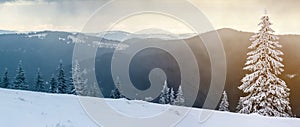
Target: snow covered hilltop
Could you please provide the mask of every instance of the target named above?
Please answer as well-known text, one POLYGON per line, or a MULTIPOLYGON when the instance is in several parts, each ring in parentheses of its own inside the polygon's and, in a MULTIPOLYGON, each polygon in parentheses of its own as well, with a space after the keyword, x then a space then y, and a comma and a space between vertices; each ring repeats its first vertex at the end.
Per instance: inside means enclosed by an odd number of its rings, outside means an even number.
MULTIPOLYGON (((67 95, 51 94, 35 92, 15 90, 0 89, 0 106, 1 104, 0 113, 0 125, 6 127, 19 127, 23 126, 30 127, 98 127, 97 121, 92 120, 80 102, 80 97, 73 95, 67 95)), ((118 116, 124 116, 122 117, 130 116, 131 118, 142 119, 146 119, 147 117, 158 117, 162 112, 169 116, 168 119, 183 117, 181 121, 177 121, 176 126, 181 127, 197 127, 201 126, 212 127, 220 126, 229 127, 251 127, 255 126, 260 127, 299 127, 300 123, 300 119, 294 118, 284 118, 266 117, 255 114, 248 115, 235 113, 215 111, 202 109, 183 107, 179 107, 168 105, 162 105, 135 100, 115 99, 107 99, 88 97, 83 97, 96 106, 99 107, 99 112, 102 112, 102 115, 109 118, 116 114, 106 114, 107 109, 103 108, 108 106, 119 112, 118 116), (190 110, 185 114, 181 114, 182 110, 190 110), (201 114, 207 112, 211 112, 201 118, 201 114), (106 106, 97 104, 105 104, 99 102, 105 102, 106 106)), ((152 124, 145 124, 142 126, 149 127, 162 125, 166 122, 162 120, 152 124)), ((131 127, 140 127, 137 122, 135 123, 131 123, 131 127)), ((110 122, 120 124, 120 123, 111 118, 110 122)), ((119 126, 127 126, 123 124, 119 126)))

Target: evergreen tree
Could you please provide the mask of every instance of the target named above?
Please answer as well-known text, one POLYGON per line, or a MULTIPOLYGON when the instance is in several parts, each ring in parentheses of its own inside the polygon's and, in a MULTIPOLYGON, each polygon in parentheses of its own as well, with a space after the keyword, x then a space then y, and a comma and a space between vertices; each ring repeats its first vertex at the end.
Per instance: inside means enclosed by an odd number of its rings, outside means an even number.
POLYGON ((124 97, 119 90, 121 85, 121 83, 119 77, 117 77, 115 83, 116 81, 116 88, 115 89, 111 91, 111 93, 110 97, 116 99, 120 98, 124 98, 124 97))
POLYGON ((219 110, 222 111, 229 111, 229 104, 226 91, 225 92, 224 90, 223 95, 221 102, 219 106, 219 110))
POLYGON ((160 104, 170 104, 170 89, 167 85, 167 81, 165 81, 163 87, 163 89, 162 89, 159 101, 160 104))
POLYGON ((57 81, 57 85, 58 93, 67 93, 68 89, 67 85, 67 81, 65 77, 65 74, 62 62, 61 60, 58 68, 57 81))
POLYGON ((49 93, 58 93, 57 85, 57 81, 54 75, 53 73, 50 81, 49 93))
POLYGON ((277 49, 282 47, 281 46, 278 41, 279 38, 273 34, 274 32, 270 27, 271 24, 267 15, 266 15, 261 18, 261 22, 259 24, 261 28, 258 33, 257 33, 250 38, 250 41, 253 41, 249 47, 252 51, 246 54, 248 55, 247 61, 245 64, 244 70, 246 70, 251 73, 245 75, 245 77, 241 79, 242 85, 238 87, 238 88, 248 95, 241 98, 240 107, 239 113, 257 113, 266 116, 276 116, 287 117, 292 115, 291 110, 289 99, 289 93, 290 89, 287 86, 284 80, 280 79, 278 76, 284 71, 281 57, 284 53, 277 49))
POLYGON ((71 76, 69 79, 69 83, 68 87, 69 85, 68 94, 72 94, 76 95, 76 90, 74 84, 73 78, 71 76))
POLYGON ((36 78, 35 90, 41 92, 46 92, 45 84, 40 72, 40 70, 38 67, 36 78))
POLYGON ((171 88, 169 92, 170 93, 169 96, 170 97, 169 100, 170 98, 169 102, 171 105, 175 105, 176 101, 176 99, 175 92, 173 88, 171 88))
POLYGON ((73 81, 75 86, 76 92, 77 95, 86 96, 87 94, 87 79, 84 79, 83 77, 86 72, 86 70, 81 71, 80 66, 78 61, 76 59, 74 66, 72 68, 73 81))
POLYGON ((6 67, 1 81, 0 86, 3 88, 7 88, 11 87, 11 85, 9 81, 8 74, 8 70, 6 67))
POLYGON ((15 81, 12 83, 14 84, 12 88, 14 89, 18 89, 27 90, 28 88, 27 81, 26 83, 25 73, 22 66, 22 61, 20 60, 17 70, 17 73, 15 77, 15 81))
POLYGON ((176 96, 175 100, 174 101, 174 105, 183 106, 185 102, 185 99, 183 95, 182 87, 180 86, 179 86, 176 96))
POLYGON ((238 103, 237 107, 236 108, 238 113, 242 108, 243 106, 242 107, 245 97, 240 97, 238 103))

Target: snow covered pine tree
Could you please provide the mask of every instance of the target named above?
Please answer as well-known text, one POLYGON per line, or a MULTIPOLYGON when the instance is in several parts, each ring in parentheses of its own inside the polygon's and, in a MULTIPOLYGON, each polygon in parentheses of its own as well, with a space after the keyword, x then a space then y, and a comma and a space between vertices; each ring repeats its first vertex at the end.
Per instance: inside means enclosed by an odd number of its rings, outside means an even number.
POLYGON ((228 106, 229 108, 229 104, 226 91, 225 92, 224 90, 223 95, 221 102, 219 106, 219 111, 229 111, 228 106))
POLYGON ((40 70, 38 67, 36 78, 35 90, 41 92, 46 92, 44 80, 43 79, 40 72, 40 70))
POLYGON ((183 91, 181 85, 180 85, 176 94, 176 98, 174 100, 174 105, 183 106, 185 103, 185 99, 183 95, 183 91))
POLYGON ((58 93, 63 93, 63 94, 67 93, 67 89, 68 89, 67 85, 67 81, 65 75, 64 69, 63 67, 62 60, 61 60, 58 68, 57 81, 57 87, 58 93))
MULTIPOLYGON (((69 77, 68 91, 68 94, 72 94, 76 95, 76 90, 74 84, 74 82, 72 77, 73 76, 69 77)), ((71 73, 71 75, 72 75, 72 74, 71 73)))
POLYGON ((170 94, 169 93, 170 89, 167 85, 167 81, 164 81, 163 89, 162 89, 159 101, 160 104, 169 104, 170 102, 170 94))
POLYGON ((57 81, 54 75, 55 74, 52 74, 50 82, 49 93, 57 93, 58 92, 57 87, 57 81))
POLYGON ((10 88, 11 87, 10 84, 8 76, 8 70, 6 67, 2 78, 2 79, 0 83, 0 86, 3 88, 10 88))
POLYGON ((86 96, 87 96, 88 89, 87 88, 87 79, 84 79, 83 76, 85 74, 85 70, 83 71, 81 71, 80 66, 78 61, 76 59, 74 66, 72 68, 72 72, 73 82, 76 90, 75 90, 77 95, 86 96))
POLYGON ((17 89, 26 90, 28 89, 28 86, 26 82, 25 73, 22 66, 22 62, 20 59, 19 64, 17 70, 17 75, 16 73, 15 81, 13 83, 13 89, 17 89))
POLYGON ((174 105, 175 105, 176 100, 174 99, 176 99, 175 96, 175 92, 173 88, 170 88, 169 95, 169 100, 170 98, 169 103, 169 104, 174 105))
POLYGON ((257 33, 250 38, 250 41, 253 41, 251 45, 247 48, 253 50, 246 54, 248 55, 247 61, 243 69, 251 72, 241 79, 242 85, 238 87, 238 88, 249 95, 240 98, 239 112, 248 114, 251 113, 257 113, 266 116, 271 116, 288 117, 292 115, 291 110, 289 99, 289 89, 284 81, 277 76, 281 74, 284 70, 284 65, 281 63, 283 59, 280 57, 284 53, 277 49, 282 47, 281 46, 278 41, 279 38, 273 34, 274 32, 270 27, 271 24, 267 15, 266 15, 261 18, 261 22, 259 24, 261 27, 258 33, 257 33))

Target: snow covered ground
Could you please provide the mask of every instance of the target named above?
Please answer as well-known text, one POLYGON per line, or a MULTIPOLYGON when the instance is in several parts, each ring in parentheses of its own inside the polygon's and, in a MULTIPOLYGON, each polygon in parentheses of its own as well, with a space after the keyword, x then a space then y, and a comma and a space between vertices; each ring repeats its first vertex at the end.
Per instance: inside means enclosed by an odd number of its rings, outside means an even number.
POLYGON ((281 118, 265 117, 255 114, 248 115, 242 114, 223 112, 191 108, 166 105, 162 105, 145 102, 144 101, 119 99, 115 100, 111 99, 106 99, 87 97, 80 97, 72 95, 62 95, 13 90, 0 89, 0 126, 3 127, 95 127, 100 126, 96 123, 102 124, 114 126, 115 125, 129 127, 141 126, 140 124, 146 121, 142 126, 145 127, 159 126, 166 127, 169 121, 176 121, 171 124, 180 127, 261 127, 300 127, 300 119, 296 118, 281 118), (97 112, 101 117, 90 117, 97 112), (147 120, 155 117, 160 119, 151 119, 156 121, 147 122, 147 120), (101 123, 98 118, 102 118, 107 122, 101 123), (113 109, 117 113, 109 113, 113 109), (98 108, 92 110, 91 107, 98 108), (128 119, 128 122, 123 122, 128 119), (89 106, 85 106, 87 103, 89 106), (129 123, 130 125, 125 125, 129 123))

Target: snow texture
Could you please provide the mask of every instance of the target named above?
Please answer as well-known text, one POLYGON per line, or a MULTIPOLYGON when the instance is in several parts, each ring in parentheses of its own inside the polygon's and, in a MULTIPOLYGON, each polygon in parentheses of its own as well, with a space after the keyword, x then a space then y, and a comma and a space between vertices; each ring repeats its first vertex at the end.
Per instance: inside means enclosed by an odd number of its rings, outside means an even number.
POLYGON ((299 75, 297 74, 286 74, 286 76, 290 79, 292 79, 296 77, 297 76, 299 75))
POLYGON ((30 33, 26 36, 29 38, 36 38, 43 39, 49 34, 45 33, 30 33))
MULTIPOLYGON (((34 127, 98 127, 88 115, 80 103, 78 96, 63 94, 53 94, 16 90, 0 89, 0 106, 1 104, 0 113, 0 125, 4 127, 21 127, 23 126, 34 127)), ((299 127, 300 123, 300 119, 296 118, 268 117, 255 114, 250 114, 252 115, 215 111, 202 109, 156 104, 137 100, 115 99, 106 99, 90 97, 83 97, 89 99, 90 103, 98 106, 100 110, 105 112, 106 109, 100 108, 106 106, 97 105, 99 101, 104 101, 112 108, 119 112, 119 116, 128 116, 139 119, 149 116, 157 117, 160 113, 164 113, 168 115, 168 119, 182 117, 181 121, 174 123, 178 127, 197 127, 201 126, 210 127, 251 127, 255 126, 264 127, 299 127), (180 113, 184 109, 191 110, 186 114, 180 113), (200 117, 205 113, 209 113, 204 117, 200 117)), ((101 114, 110 117, 117 114, 101 114)), ((112 119, 111 122, 118 123, 118 119, 112 119)), ((152 124, 145 124, 144 127, 152 127, 152 124)), ((163 125, 165 121, 157 121, 157 123, 163 125)))

